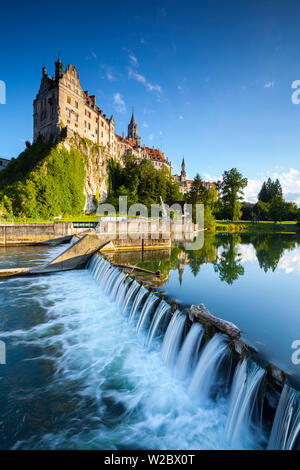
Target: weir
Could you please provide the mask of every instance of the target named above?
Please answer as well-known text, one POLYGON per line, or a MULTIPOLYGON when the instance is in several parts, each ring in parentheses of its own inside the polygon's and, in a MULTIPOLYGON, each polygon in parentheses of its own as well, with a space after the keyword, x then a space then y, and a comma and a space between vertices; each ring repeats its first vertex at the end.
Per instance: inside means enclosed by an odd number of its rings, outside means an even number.
MULTIPOLYGON (((280 393, 277 386, 273 386, 270 374, 253 360, 251 348, 240 348, 231 344, 237 340, 217 330, 210 335, 206 335, 206 325, 200 323, 196 316, 187 311, 173 310, 170 305, 119 269, 113 266, 105 259, 95 253, 87 264, 87 268, 107 295, 118 304, 130 323, 134 324, 139 334, 144 335, 147 347, 161 349, 162 359, 178 378, 184 380, 192 400, 199 406, 221 400, 227 403, 227 422, 224 432, 229 446, 240 447, 246 442, 249 446, 258 432, 261 437, 261 446, 270 449, 300 449, 300 394, 286 382, 280 393)), ((232 329, 233 333, 236 338, 236 330, 232 329)))

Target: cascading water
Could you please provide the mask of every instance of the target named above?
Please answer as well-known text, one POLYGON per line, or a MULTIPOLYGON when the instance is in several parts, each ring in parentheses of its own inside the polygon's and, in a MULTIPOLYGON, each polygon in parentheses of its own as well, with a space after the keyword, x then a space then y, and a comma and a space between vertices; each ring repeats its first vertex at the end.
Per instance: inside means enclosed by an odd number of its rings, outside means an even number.
POLYGON ((164 329, 166 322, 169 318, 171 310, 170 306, 164 301, 161 301, 156 310, 151 323, 148 333, 146 343, 150 346, 154 337, 162 330, 165 332, 164 329))
POLYGON ((189 388, 190 395, 200 403, 204 403, 210 398, 212 391, 218 384, 219 372, 224 360, 229 356, 230 352, 227 346, 229 341, 228 337, 218 332, 207 344, 203 350, 194 373, 189 388))
POLYGON ((142 286, 141 286, 136 295, 132 304, 131 311, 130 309, 129 316, 129 322, 131 323, 134 321, 135 317, 141 306, 143 302, 149 293, 147 289, 142 286))
POLYGON ((259 401, 259 391, 266 371, 254 363, 245 358, 242 363, 238 364, 234 376, 229 399, 229 412, 226 425, 226 437, 230 443, 239 446, 246 443, 251 446, 251 441, 255 432, 262 436, 261 416, 262 410, 262 402, 259 401))
POLYGON ((282 391, 276 412, 268 445, 268 450, 291 450, 296 448, 300 449, 300 394, 292 388, 287 385, 285 385, 282 391))
POLYGON ((173 315, 172 319, 171 319, 164 338, 162 348, 162 357, 164 362, 171 367, 174 365, 178 354, 185 324, 186 317, 178 309, 173 315))
POLYGON ((137 323, 136 330, 139 332, 149 323, 149 319, 152 312, 155 304, 157 303, 158 299, 154 294, 150 293, 150 294, 145 302, 141 312, 137 323))
POLYGON ((203 326, 199 323, 195 322, 192 325, 185 339, 181 349, 179 353, 178 358, 176 364, 176 373, 179 378, 183 379, 193 373, 195 367, 198 359, 202 340, 204 332, 203 326))
MULTIPOLYGON (((129 323, 136 323, 136 331, 146 334, 145 342, 150 346, 156 336, 163 336, 161 352, 164 363, 175 370, 176 376, 181 379, 191 378, 188 392, 200 405, 217 396, 222 389, 223 396, 230 379, 232 365, 230 351, 228 347, 229 337, 217 332, 201 351, 204 329, 200 323, 194 322, 185 338, 186 316, 177 310, 171 317, 171 309, 169 305, 135 281, 129 278, 117 268, 113 268, 108 261, 94 254, 89 264, 88 268, 98 282, 105 293, 121 307, 122 311, 127 313, 129 323)), ((244 359, 236 368, 229 398, 229 411, 226 422, 225 431, 227 442, 232 446, 245 447, 254 447, 258 445, 258 440, 256 434, 263 434, 261 425, 262 403, 261 396, 264 374, 264 370, 248 359, 244 359), (243 442, 239 439, 243 436, 243 442)), ((300 415, 299 394, 286 386, 282 393, 276 414, 269 443, 269 448, 280 449, 292 449, 296 444, 299 437, 300 421, 300 415)))

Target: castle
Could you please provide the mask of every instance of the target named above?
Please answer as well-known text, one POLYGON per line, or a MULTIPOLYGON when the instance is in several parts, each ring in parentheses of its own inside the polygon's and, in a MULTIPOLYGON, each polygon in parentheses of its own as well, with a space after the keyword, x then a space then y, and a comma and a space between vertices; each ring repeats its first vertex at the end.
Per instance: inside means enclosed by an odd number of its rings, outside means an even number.
POLYGON ((47 140, 56 138, 60 135, 61 129, 66 127, 70 131, 78 134, 101 146, 106 147, 110 155, 121 161, 122 157, 127 154, 132 154, 139 158, 149 158, 156 169, 166 168, 171 174, 172 170, 171 164, 162 152, 158 149, 141 146, 141 140, 138 134, 138 126, 133 112, 129 125, 127 137, 118 135, 115 131, 115 124, 113 114, 109 119, 96 104, 96 97, 83 90, 80 83, 79 74, 74 65, 68 65, 65 70, 59 57, 55 64, 55 76, 50 78, 47 73, 47 69, 43 67, 40 89, 33 103, 34 111, 34 142, 41 135, 47 140))
MULTIPOLYGON (((141 139, 138 134, 138 126, 133 112, 128 128, 128 132, 126 137, 118 135, 115 131, 115 124, 113 114, 109 119, 96 103, 96 95, 89 95, 89 91, 83 91, 79 78, 79 73, 74 65, 69 65, 64 69, 61 59, 59 57, 55 64, 55 75, 51 79, 48 75, 46 67, 42 67, 42 77, 39 91, 33 103, 34 111, 33 115, 34 121, 34 142, 39 136, 43 136, 46 140, 58 138, 63 128, 93 142, 107 149, 108 153, 119 161, 122 161, 122 157, 127 154, 132 154, 138 158, 150 159, 156 169, 166 168, 172 176, 172 169, 171 163, 159 149, 151 148, 141 145, 141 139)), ((187 180, 185 163, 183 158, 180 175, 173 175, 174 180, 178 182, 181 193, 188 193, 194 180, 187 180)), ((208 189, 213 183, 205 182, 208 189)))

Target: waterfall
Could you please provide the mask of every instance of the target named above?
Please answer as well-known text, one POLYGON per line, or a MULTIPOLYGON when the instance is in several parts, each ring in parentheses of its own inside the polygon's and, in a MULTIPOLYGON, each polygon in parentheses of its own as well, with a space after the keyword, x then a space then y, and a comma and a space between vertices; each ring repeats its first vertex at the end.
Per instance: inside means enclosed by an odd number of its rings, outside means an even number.
POLYGON ((291 450, 296 448, 297 440, 300 439, 300 394, 292 388, 287 385, 285 385, 282 391, 276 412, 268 445, 268 450, 291 450))
POLYGON ((166 323, 166 320, 169 318, 171 309, 169 305, 164 301, 161 301, 156 310, 149 328, 146 344, 150 346, 154 337, 163 329, 166 323))
POLYGON ((178 353, 185 324, 186 316, 182 314, 179 310, 177 310, 170 321, 163 341, 162 352, 163 361, 168 365, 172 367, 176 360, 178 353))
MULTIPOLYGON (((171 316, 171 307, 164 301, 116 268, 103 258, 95 254, 88 263, 87 267, 104 292, 119 305, 122 311, 128 313, 128 323, 136 323, 136 331, 146 333, 145 342, 149 347, 156 337, 163 337, 161 349, 162 359, 169 367, 174 368, 177 376, 181 379, 191 378, 188 391, 190 395, 202 404, 212 398, 216 398, 220 391, 223 396, 231 378, 231 354, 228 346, 229 338, 221 333, 216 333, 210 341, 202 348, 204 328, 200 323, 194 322, 183 340, 186 322, 186 316, 178 310, 171 316)), ((265 370, 246 358, 236 367, 228 401, 229 410, 227 419, 225 432, 227 440, 232 445, 241 445, 246 443, 251 446, 254 438, 263 434, 262 423, 263 395, 265 370)), ((299 445, 300 439, 300 394, 285 384, 278 404, 268 445, 268 449, 293 449, 299 445)))
POLYGON ((230 352, 227 346, 229 341, 228 337, 220 333, 216 333, 204 348, 201 355, 191 381, 189 388, 189 394, 200 402, 204 403, 210 398, 213 388, 216 387, 220 369, 226 357, 230 352))
POLYGON ((199 354, 201 344, 204 332, 203 326, 199 322, 194 322, 191 327, 185 339, 181 349, 179 353, 178 358, 176 364, 176 373, 179 378, 183 379, 194 371, 199 354))
POLYGON ((136 328, 139 333, 148 322, 149 324, 149 319, 154 307, 158 300, 157 296, 152 293, 150 293, 141 311, 137 324, 136 328))
POLYGON ((261 417, 262 407, 258 406, 263 403, 259 401, 259 391, 266 371, 253 362, 245 358, 242 363, 238 364, 234 376, 229 399, 229 412, 227 420, 225 433, 229 442, 236 444, 241 444, 241 437, 245 441, 251 439, 251 431, 255 425, 255 431, 259 431, 262 436, 261 421, 261 417))
POLYGON ((129 320, 130 324, 135 318, 135 316, 142 304, 145 298, 149 293, 147 289, 142 286, 141 286, 135 298, 134 299, 131 309, 129 313, 129 320))
POLYGON ((134 280, 131 284, 126 293, 126 291, 125 290, 125 295, 123 300, 120 305, 123 311, 126 312, 129 304, 132 300, 136 294, 140 287, 140 284, 134 280))

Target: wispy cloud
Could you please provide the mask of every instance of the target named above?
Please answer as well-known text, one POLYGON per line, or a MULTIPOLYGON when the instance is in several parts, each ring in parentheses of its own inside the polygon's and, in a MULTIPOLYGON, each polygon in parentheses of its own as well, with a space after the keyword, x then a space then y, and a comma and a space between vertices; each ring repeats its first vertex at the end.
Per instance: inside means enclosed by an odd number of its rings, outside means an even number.
POLYGON ((145 128, 148 128, 149 126, 147 122, 143 122, 142 126, 145 128))
POLYGON ((180 85, 178 85, 177 88, 181 93, 184 93, 184 90, 182 86, 180 85))
POLYGON ((122 114, 126 112, 126 106, 125 102, 120 93, 115 93, 113 96, 113 103, 116 110, 118 112, 122 114))
POLYGON ((183 115, 179 115, 179 119, 182 120, 184 119, 184 116, 183 115))
POLYGON ((150 134, 149 136, 149 140, 152 141, 153 139, 153 134, 150 134))
POLYGON ((129 54, 129 59, 131 64, 135 66, 139 65, 138 64, 138 59, 133 54, 129 54))
POLYGON ((105 77, 101 77, 103 78, 107 78, 110 81, 117 81, 117 77, 115 72, 113 68, 114 67, 109 66, 105 64, 101 64, 101 67, 104 71, 105 77))
POLYGON ((264 86, 264 88, 271 88, 275 86, 275 81, 269 81, 271 82, 266 82, 264 86))
POLYGON ((162 89, 160 85, 154 85, 149 82, 144 75, 141 74, 137 72, 130 67, 129 66, 128 73, 128 78, 134 79, 135 80, 140 83, 141 83, 145 86, 148 91, 154 91, 158 93, 162 93, 162 89))
POLYGON ((97 60, 97 55, 94 51, 90 51, 90 52, 85 58, 85 60, 97 60))

